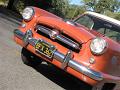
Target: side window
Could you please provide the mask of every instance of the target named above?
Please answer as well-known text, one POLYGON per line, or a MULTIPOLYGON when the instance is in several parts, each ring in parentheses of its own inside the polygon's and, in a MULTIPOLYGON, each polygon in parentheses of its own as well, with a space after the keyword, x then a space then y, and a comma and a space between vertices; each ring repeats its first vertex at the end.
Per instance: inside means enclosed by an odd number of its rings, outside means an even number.
POLYGON ((92 29, 92 28, 94 24, 93 20, 88 16, 84 15, 85 16, 82 16, 78 19, 75 21, 78 23, 85 26, 86 27, 90 29, 92 29))
POLYGON ((112 39, 118 42, 120 42, 120 32, 114 30, 108 29, 107 28, 106 36, 107 36, 112 39))
POLYGON ((104 35, 106 33, 106 29, 104 28, 99 28, 97 31, 104 35))
POLYGON ((114 27, 114 26, 108 24, 104 24, 103 27, 99 28, 97 31, 101 33, 102 34, 103 34, 108 37, 111 38, 111 39, 116 41, 120 43, 120 33, 119 29, 114 27))

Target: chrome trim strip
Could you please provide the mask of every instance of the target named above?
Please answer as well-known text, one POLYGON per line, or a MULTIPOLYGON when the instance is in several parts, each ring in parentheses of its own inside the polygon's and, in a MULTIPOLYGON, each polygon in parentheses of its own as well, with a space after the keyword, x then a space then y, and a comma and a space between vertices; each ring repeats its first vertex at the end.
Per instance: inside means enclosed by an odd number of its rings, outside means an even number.
POLYGON ((98 72, 95 71, 91 69, 86 67, 83 65, 79 63, 74 60, 70 60, 68 64, 68 66, 79 72, 80 72, 85 75, 90 77, 91 78, 99 81, 103 80, 103 76, 98 72))
POLYGON ((51 32, 50 33, 51 30, 40 25, 39 25, 35 28, 45 34, 49 35, 51 32))
MULTIPOLYGON (((65 68, 67 63, 67 66, 75 70, 75 71, 79 71, 78 72, 83 74, 95 80, 96 80, 100 81, 104 79, 103 78, 102 74, 91 69, 85 66, 70 58, 70 54, 68 54, 65 55, 56 50, 54 53, 54 57, 52 57, 62 63, 66 62, 65 66, 65 68), (67 61, 68 62, 64 61, 67 56, 68 55, 69 56, 69 60, 67 57, 67 61)), ((22 39, 24 36, 24 35, 21 31, 17 29, 18 30, 14 30, 14 35, 22 40, 22 39)), ((31 38, 28 39, 29 44, 33 45, 34 47, 37 41, 37 39, 31 38)))
POLYGON ((65 57, 65 55, 57 51, 55 52, 54 53, 54 59, 55 59, 62 63, 65 57))
POLYGON ((60 35, 57 35, 56 38, 58 40, 65 43, 66 44, 76 49, 80 49, 79 45, 71 40, 67 38, 60 35))
MULTIPOLYGON (((78 49, 79 51, 80 47, 79 44, 78 44, 75 42, 66 37, 62 35, 56 35, 55 39, 60 41, 72 47, 73 48, 78 49)), ((52 34, 51 29, 45 27, 40 25, 39 24, 36 28, 36 29, 49 36, 50 38, 51 32, 52 34)))
POLYGON ((24 33, 17 29, 14 30, 14 35, 20 39, 24 39, 23 38, 25 34, 22 34, 24 33))

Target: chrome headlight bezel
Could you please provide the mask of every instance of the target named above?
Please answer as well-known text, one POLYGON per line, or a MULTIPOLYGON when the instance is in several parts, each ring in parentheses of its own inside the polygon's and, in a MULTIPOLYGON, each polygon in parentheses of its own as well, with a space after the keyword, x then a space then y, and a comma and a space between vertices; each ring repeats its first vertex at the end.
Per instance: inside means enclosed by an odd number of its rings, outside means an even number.
POLYGON ((23 19, 26 21, 30 21, 33 17, 35 13, 34 9, 32 8, 34 7, 27 7, 23 10, 22 15, 23 19))
POLYGON ((104 53, 105 53, 106 49, 108 46, 108 44, 105 39, 98 37, 94 39, 93 39, 90 44, 90 49, 92 53, 96 55, 100 55, 104 53))

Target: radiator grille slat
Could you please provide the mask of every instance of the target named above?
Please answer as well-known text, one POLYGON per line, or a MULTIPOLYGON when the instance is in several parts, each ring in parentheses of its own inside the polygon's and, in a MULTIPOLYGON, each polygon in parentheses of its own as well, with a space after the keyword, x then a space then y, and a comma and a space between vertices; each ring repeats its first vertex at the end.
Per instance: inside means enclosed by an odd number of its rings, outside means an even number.
MULTIPOLYGON (((80 45, 79 43, 74 41, 70 39, 68 39, 70 38, 63 35, 60 33, 58 35, 57 33, 54 37, 54 40, 54 41, 58 41, 58 43, 61 42, 60 45, 61 43, 66 44, 62 46, 66 47, 64 46, 67 45, 69 46, 67 46, 68 48, 71 47, 69 48, 73 50, 74 49, 75 51, 79 51, 81 46, 80 45)), ((41 32, 39 34, 43 35, 44 34, 46 35, 44 36, 48 35, 46 36, 50 39, 53 39, 53 38, 51 38, 51 35, 53 30, 49 28, 42 25, 37 25, 36 28, 37 32, 41 32), (42 32, 43 34, 41 34, 42 32)))

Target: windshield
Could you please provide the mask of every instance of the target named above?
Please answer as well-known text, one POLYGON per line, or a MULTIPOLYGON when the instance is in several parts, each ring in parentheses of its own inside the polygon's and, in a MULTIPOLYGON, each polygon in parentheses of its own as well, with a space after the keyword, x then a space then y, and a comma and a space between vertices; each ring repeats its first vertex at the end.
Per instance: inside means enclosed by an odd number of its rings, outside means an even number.
POLYGON ((84 15, 75 20, 75 23, 80 24, 90 29, 91 30, 95 30, 100 33, 103 34, 108 37, 118 42, 120 42, 120 26, 114 24, 106 21, 102 19, 100 19, 90 15, 84 15))

